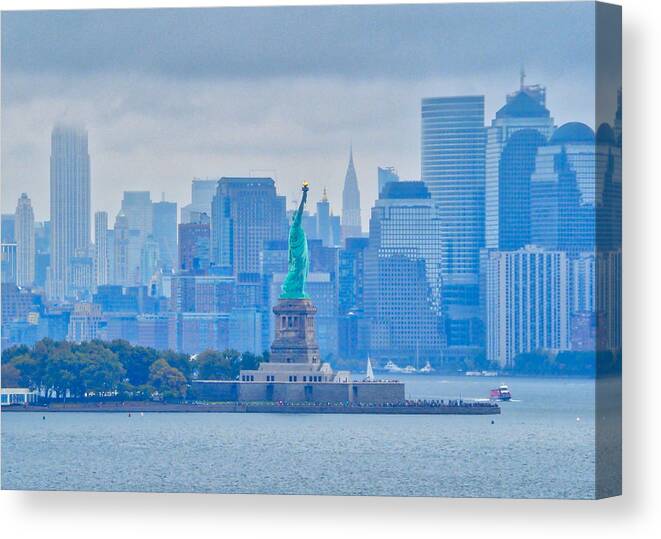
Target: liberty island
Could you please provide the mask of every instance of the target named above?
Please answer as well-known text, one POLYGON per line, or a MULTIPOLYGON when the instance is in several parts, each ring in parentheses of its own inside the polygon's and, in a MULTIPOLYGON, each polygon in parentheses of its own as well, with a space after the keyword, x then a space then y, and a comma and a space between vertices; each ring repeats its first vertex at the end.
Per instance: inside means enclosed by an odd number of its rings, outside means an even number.
POLYGON ((322 363, 316 338, 315 321, 316 308, 306 292, 305 287, 310 265, 306 235, 302 225, 302 219, 309 189, 309 182, 303 182, 300 205, 293 216, 288 239, 288 272, 282 286, 278 302, 273 308, 275 319, 275 337, 271 346, 270 361, 260 364, 257 370, 241 370, 239 381, 196 380, 192 381, 192 389, 197 398, 208 401, 304 403, 348 403, 354 405, 385 405, 405 402, 405 385, 399 381, 367 379, 359 382, 353 381, 349 371, 334 371, 329 363, 322 363))

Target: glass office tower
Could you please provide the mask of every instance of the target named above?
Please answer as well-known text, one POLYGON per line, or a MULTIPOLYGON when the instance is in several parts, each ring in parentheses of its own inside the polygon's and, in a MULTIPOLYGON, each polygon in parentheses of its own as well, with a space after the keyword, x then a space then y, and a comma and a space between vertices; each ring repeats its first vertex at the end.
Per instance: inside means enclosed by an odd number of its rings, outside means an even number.
POLYGON ((468 357, 478 353, 483 344, 483 332, 479 307, 479 272, 480 250, 484 244, 484 202, 485 158, 484 95, 427 98, 422 100, 421 111, 422 120, 421 147, 422 179, 436 204, 441 230, 441 298, 447 345, 446 356, 468 357))

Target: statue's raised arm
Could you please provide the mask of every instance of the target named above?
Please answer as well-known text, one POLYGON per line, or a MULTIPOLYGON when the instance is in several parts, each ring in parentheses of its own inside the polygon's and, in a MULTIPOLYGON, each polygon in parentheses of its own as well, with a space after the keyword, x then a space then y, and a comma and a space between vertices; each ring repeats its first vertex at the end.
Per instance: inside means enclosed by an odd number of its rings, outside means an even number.
POLYGON ((304 182, 302 188, 302 192, 303 194, 298 209, 295 213, 292 226, 296 225, 297 226, 301 226, 302 218, 303 213, 305 204, 307 200, 307 194, 309 190, 309 186, 308 182, 304 182))
POLYGON ((302 198, 298 208, 293 217, 289 233, 288 246, 288 273, 281 287, 282 293, 279 297, 289 299, 303 299, 309 297, 305 291, 305 285, 309 269, 309 260, 307 242, 304 230, 302 226, 302 218, 309 188, 308 183, 304 182, 302 188, 302 198))

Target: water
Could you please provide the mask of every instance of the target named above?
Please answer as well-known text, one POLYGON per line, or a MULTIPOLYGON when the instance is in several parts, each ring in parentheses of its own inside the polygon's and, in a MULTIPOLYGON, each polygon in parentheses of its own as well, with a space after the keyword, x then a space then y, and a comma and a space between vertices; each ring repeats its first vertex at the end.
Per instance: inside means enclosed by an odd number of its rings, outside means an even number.
POLYGON ((501 416, 426 416, 149 413, 127 415, 116 413, 45 413, 10 413, 2 414, 2 489, 314 494, 420 496, 590 498, 595 496, 594 411, 594 384, 590 379, 525 379, 401 376, 407 385, 407 396, 414 398, 483 398, 501 381, 509 384, 515 401, 502 404, 501 416))

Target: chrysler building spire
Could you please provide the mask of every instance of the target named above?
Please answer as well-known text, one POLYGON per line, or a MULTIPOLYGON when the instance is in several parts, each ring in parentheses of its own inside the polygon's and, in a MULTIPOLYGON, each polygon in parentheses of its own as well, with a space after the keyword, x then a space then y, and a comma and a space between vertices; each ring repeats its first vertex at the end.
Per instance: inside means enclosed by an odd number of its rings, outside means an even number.
POLYGON ((360 237, 362 232, 361 223, 360 192, 358 186, 358 182, 354 164, 352 145, 350 151, 349 161, 346 173, 342 196, 343 198, 342 217, 341 221, 343 238, 352 237, 360 237))

